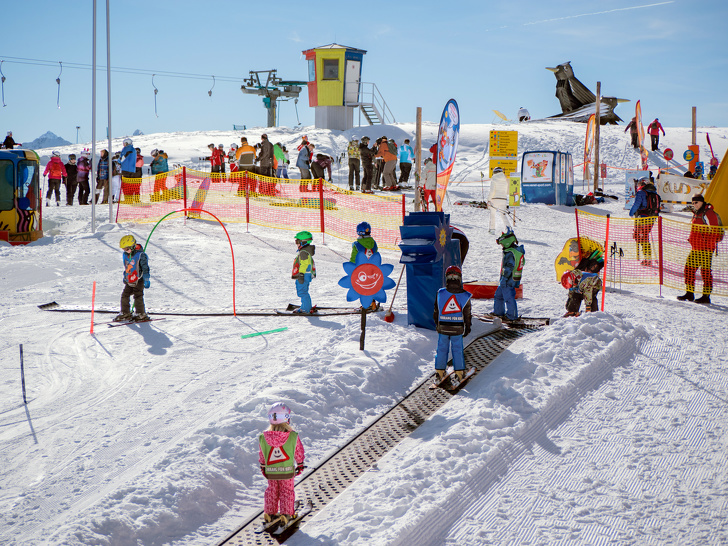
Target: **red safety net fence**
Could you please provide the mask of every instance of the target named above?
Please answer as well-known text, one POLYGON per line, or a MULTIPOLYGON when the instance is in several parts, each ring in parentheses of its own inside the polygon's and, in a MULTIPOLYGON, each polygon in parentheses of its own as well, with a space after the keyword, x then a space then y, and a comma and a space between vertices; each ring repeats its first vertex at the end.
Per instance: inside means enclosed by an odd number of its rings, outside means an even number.
POLYGON ((379 247, 394 249, 400 239, 399 228, 403 223, 405 212, 404 196, 378 196, 343 190, 323 180, 278 179, 247 172, 238 172, 222 174, 189 170, 184 167, 164 174, 141 178, 123 178, 122 193, 117 211, 117 222, 155 223, 169 212, 183 208, 193 209, 185 214, 189 217, 207 220, 203 214, 195 213, 194 209, 204 209, 224 221, 246 223, 272 228, 318 232, 349 240, 356 240, 356 225, 363 221, 370 223, 379 247))
POLYGON ((657 284, 680 290, 724 296, 728 296, 728 240, 724 237, 725 228, 687 223, 661 217, 639 218, 616 218, 588 213, 576 209, 577 235, 580 241, 587 239, 597 243, 606 250, 605 276, 607 281, 613 284, 657 284))

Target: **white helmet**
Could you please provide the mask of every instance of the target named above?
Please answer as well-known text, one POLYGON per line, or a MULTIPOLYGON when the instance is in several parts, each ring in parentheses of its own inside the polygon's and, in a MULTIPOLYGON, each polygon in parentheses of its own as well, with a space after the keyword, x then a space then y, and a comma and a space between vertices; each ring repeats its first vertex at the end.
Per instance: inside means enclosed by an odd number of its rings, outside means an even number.
POLYGON ((284 403, 280 402, 273 405, 268 412, 268 419, 271 424, 276 424, 289 423, 290 421, 291 410, 284 403))
POLYGON ((123 145, 126 146, 131 146, 132 144, 132 140, 128 138, 124 138, 126 139, 123 139, 123 145))
POLYGON ((223 144, 219 144, 218 147, 219 149, 223 149, 224 147, 224 145, 223 144))
POLYGON ((153 149, 151 152, 151 155, 154 156, 158 155, 158 153, 159 153, 157 149, 153 149))
POLYGON ((230 149, 234 150, 238 149, 238 145, 236 143, 232 143, 230 146, 230 149))
POLYGON ((90 155, 88 150, 83 150, 80 155, 83 157, 89 157, 89 155, 90 155))
POLYGON ((59 159, 61 155, 59 151, 53 151, 52 154, 53 157, 59 157, 59 159))

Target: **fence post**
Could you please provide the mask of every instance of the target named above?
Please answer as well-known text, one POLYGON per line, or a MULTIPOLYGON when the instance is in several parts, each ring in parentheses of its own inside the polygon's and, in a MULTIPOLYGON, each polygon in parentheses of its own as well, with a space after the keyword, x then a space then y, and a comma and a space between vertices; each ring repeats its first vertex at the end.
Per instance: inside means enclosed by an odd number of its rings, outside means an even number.
POLYGON ((402 194, 402 226, 404 223, 404 219, 406 215, 405 196, 406 195, 402 194))
MULTIPOLYGON (((611 214, 607 214, 607 222, 605 240, 604 248, 605 250, 603 254, 604 258, 604 262, 603 267, 604 275, 603 277, 606 282, 607 272, 607 257, 609 245, 609 239, 610 215, 611 214)), ((604 312, 605 300, 606 285, 605 281, 602 288, 602 294, 601 311, 604 312)))
POLYGON ((250 190, 251 184, 249 175, 249 171, 244 171, 244 180, 245 194, 246 216, 246 232, 249 228, 250 218, 250 190))
POLYGON ((183 201, 185 212, 185 217, 189 216, 188 215, 187 208, 188 210, 187 197, 187 187, 186 170, 186 166, 183 166, 182 169, 183 194, 183 201))
POLYGON ((322 242, 326 243, 325 242, 325 223, 323 189, 324 182, 323 178, 319 178, 319 191, 320 213, 320 220, 322 236, 322 242))
POLYGON ((581 260, 581 244, 579 230, 579 211, 576 207, 575 210, 575 217, 576 227, 577 237, 577 241, 579 248, 579 257, 581 260))
POLYGON ((23 398, 23 402, 27 405, 26 395, 26 391, 24 373, 23 347, 20 343, 20 358, 21 376, 22 392, 23 398))
POLYGON ((664 270, 663 267, 663 240, 662 221, 662 217, 658 215, 658 240, 659 270, 659 294, 662 298, 661 290, 663 283, 664 278, 663 275, 664 270))

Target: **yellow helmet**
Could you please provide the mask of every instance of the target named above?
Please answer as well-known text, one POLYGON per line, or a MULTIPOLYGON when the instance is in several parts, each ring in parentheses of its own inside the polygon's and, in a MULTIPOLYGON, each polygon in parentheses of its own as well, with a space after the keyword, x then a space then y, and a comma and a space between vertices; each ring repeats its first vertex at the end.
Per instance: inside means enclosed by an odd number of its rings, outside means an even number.
POLYGON ((119 244, 120 248, 124 249, 125 248, 130 247, 134 248, 136 244, 136 242, 135 238, 131 235, 127 235, 123 237, 122 237, 119 244))

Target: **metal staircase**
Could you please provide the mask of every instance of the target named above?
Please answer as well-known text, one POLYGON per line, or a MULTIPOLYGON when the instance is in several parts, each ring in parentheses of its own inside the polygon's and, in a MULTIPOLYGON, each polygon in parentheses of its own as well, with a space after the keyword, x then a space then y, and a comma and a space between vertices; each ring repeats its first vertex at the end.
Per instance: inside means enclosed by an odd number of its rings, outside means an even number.
POLYGON ((354 107, 358 107, 359 115, 359 126, 362 126, 362 114, 367 125, 376 125, 397 123, 394 116, 376 85, 370 82, 359 82, 358 102, 353 102, 347 101, 344 106, 354 107))

